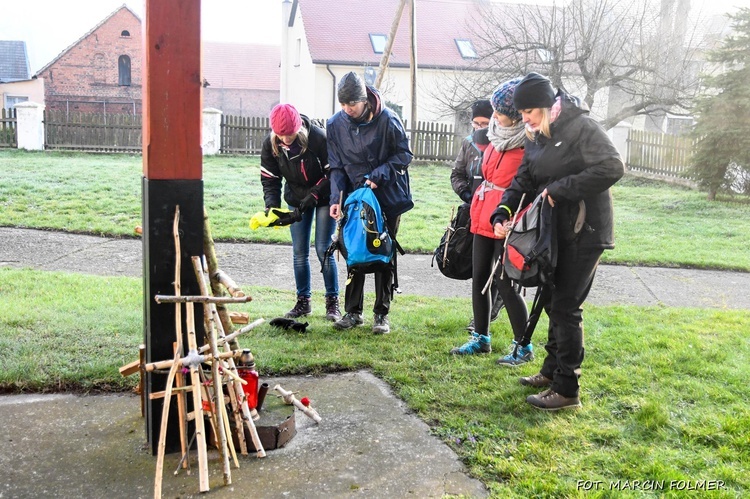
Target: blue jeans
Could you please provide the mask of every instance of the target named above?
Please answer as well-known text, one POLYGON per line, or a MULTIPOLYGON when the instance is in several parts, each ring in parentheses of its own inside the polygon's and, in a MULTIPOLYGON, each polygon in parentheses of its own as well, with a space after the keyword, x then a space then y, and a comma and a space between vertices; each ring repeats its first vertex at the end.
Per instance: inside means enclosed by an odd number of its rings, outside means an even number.
MULTIPOLYGON (((314 243, 318 259, 321 265, 326 292, 325 297, 338 296, 338 274, 336 262, 333 254, 325 259, 325 253, 331 242, 331 237, 335 229, 335 220, 329 216, 329 207, 325 205, 307 209, 302 215, 302 220, 294 223, 290 227, 292 241, 294 274, 298 296, 311 297, 311 273, 309 260, 310 250, 310 241, 313 221, 315 217, 315 238, 314 243)), ((291 205, 288 209, 294 209, 291 205)))

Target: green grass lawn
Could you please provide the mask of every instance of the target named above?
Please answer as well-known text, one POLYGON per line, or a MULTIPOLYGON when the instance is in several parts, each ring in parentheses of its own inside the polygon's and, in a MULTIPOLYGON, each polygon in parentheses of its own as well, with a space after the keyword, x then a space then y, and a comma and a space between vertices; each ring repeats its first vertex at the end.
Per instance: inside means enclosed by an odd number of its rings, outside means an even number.
MULTIPOLYGON (((141 193, 142 159, 136 155, 106 155, 0 150, 0 225, 60 230, 101 235, 132 236, 134 227, 141 224, 141 193)), ((607 263, 658 266, 677 266, 750 271, 750 205, 737 203, 707 202, 704 193, 635 177, 626 177, 613 188, 615 206, 616 250, 604 253, 603 261, 607 263)), ((289 231, 285 229, 249 230, 248 222, 253 213, 263 208, 262 191, 259 179, 259 161, 257 157, 215 156, 204 159, 204 198, 215 240, 290 243, 289 231)), ((428 253, 434 250, 450 217, 451 207, 456 206, 458 199, 450 188, 449 167, 442 165, 414 165, 410 168, 415 208, 403 216, 398 240, 407 251, 428 253)))
MULTIPOLYGON (((747 403, 747 380, 750 376, 750 314, 746 311, 592 306, 586 308, 586 354, 581 381, 582 410, 554 414, 535 410, 523 401, 532 391, 518 384, 517 376, 535 373, 542 361, 545 324, 541 323, 534 343, 541 358, 516 370, 496 366, 495 361, 512 337, 506 320, 493 323, 493 355, 455 358, 446 352, 464 339, 465 311, 470 307, 467 299, 441 299, 417 296, 398 296, 392 313, 393 333, 386 337, 373 335, 365 327, 341 334, 318 316, 309 318, 311 325, 307 334, 278 331, 265 324, 240 340, 240 345, 253 349, 261 376, 322 373, 367 368, 388 382, 399 396, 466 462, 472 475, 481 479, 496 497, 578 497, 577 480, 601 481, 603 489, 593 497, 621 497, 621 493, 606 490, 609 484, 637 480, 721 480, 725 488, 710 497, 744 497, 750 490, 750 407, 747 403)), ((0 389, 7 392, 77 390, 128 390, 134 386, 137 377, 121 378, 117 368, 137 357, 137 345, 142 342, 141 280, 0 268, 0 389)), ((249 288, 253 302, 229 308, 248 311, 252 318, 280 316, 294 293, 262 288, 249 288)), ((672 497, 703 497, 700 493, 673 492, 672 497)), ((649 496, 639 492, 629 496, 649 496)))

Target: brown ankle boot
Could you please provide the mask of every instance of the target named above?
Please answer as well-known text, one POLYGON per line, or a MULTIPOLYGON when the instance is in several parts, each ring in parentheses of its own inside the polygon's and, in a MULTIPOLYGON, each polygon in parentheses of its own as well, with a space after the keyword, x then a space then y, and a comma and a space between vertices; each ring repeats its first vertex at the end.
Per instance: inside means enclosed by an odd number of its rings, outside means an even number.
POLYGON ((536 408, 549 411, 556 411, 561 409, 576 408, 580 408, 581 404, 578 396, 570 397, 566 397, 550 389, 548 389, 536 395, 531 395, 527 397, 526 401, 536 408))
POLYGON ((540 373, 538 373, 531 376, 518 378, 521 385, 534 387, 535 388, 542 388, 550 386, 552 384, 552 380, 540 373))

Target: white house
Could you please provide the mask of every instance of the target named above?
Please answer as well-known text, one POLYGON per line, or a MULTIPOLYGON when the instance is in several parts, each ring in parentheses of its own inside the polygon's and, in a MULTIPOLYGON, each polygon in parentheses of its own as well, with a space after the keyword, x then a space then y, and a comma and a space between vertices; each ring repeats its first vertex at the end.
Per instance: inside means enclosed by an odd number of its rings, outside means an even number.
MULTIPOLYGON (((285 0, 283 4, 280 101, 294 104, 302 112, 314 118, 328 118, 340 109, 335 94, 340 77, 350 71, 356 71, 368 81, 374 80, 400 0, 380 0, 376 2, 365 0, 285 0)), ((476 69, 478 39, 471 26, 481 17, 481 3, 474 0, 420 0, 416 2, 417 64, 417 119, 454 124, 456 115, 448 115, 432 90, 448 83, 453 72, 476 69)), ((380 87, 384 100, 407 120, 411 118, 410 42, 410 9, 407 5, 403 12, 385 77, 380 87)))

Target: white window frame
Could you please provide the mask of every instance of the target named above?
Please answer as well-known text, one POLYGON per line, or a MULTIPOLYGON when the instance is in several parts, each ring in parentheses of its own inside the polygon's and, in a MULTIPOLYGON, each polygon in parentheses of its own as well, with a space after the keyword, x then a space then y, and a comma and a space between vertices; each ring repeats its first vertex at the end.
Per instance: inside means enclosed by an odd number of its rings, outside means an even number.
POLYGON ((15 108, 15 105, 21 102, 28 102, 30 97, 21 95, 3 94, 3 107, 7 109, 15 108), (14 101, 11 105, 10 102, 12 100, 14 101))
POLYGON ((387 35, 374 33, 369 33, 369 36, 374 54, 381 54, 384 52, 387 41, 387 35))
POLYGON ((456 38, 455 41, 458 51, 462 58, 467 59, 477 59, 478 57, 477 53, 470 39, 462 39, 456 38))

